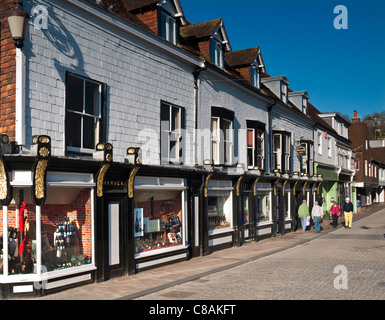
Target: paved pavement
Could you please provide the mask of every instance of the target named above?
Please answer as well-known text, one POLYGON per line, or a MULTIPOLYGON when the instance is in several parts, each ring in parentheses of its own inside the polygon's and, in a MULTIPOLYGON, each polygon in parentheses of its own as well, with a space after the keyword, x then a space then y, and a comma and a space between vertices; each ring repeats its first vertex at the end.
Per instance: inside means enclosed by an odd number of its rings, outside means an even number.
MULTIPOLYGON (((385 299, 385 205, 375 206, 368 210, 364 209, 354 216, 352 229, 348 230, 342 229, 343 218, 340 218, 338 229, 333 229, 330 225, 331 221, 325 220, 322 225, 324 230, 319 234, 315 234, 313 230, 304 232, 300 231, 290 233, 286 235, 215 252, 210 255, 172 264, 141 272, 135 275, 117 278, 101 283, 94 283, 33 299, 38 300, 159 300, 207 299, 321 299, 385 299), (345 275, 347 270, 348 289, 337 290, 334 286, 337 277, 345 275), (342 266, 337 270, 340 274, 332 272, 336 266, 342 266)), ((340 285, 346 284, 341 277, 340 285)))
POLYGON ((352 229, 341 228, 332 232, 326 233, 309 241, 297 243, 296 246, 262 258, 255 259, 241 265, 163 290, 142 297, 138 299, 151 300, 223 300, 334 300, 385 300, 385 209, 353 223, 352 229))

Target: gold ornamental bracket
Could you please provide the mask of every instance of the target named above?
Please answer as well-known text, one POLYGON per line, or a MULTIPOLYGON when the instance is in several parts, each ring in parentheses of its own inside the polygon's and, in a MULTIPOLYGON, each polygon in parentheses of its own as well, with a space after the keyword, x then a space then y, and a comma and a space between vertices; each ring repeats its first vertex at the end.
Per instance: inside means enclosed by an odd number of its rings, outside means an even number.
POLYGON ((113 146, 109 143, 98 143, 96 146, 96 150, 93 154, 94 159, 102 161, 101 167, 98 171, 96 179, 96 189, 97 197, 103 197, 103 192, 104 178, 110 166, 113 161, 113 146))
POLYGON ((141 163, 141 149, 137 147, 129 147, 127 150, 125 159, 125 163, 127 163, 134 166, 131 171, 129 176, 127 186, 128 184, 128 195, 129 199, 133 199, 134 197, 134 182, 136 175, 138 172, 140 168, 141 163))
POLYGON ((274 182, 273 189, 274 196, 277 196, 277 183, 281 180, 279 179, 278 179, 274 182))
POLYGON ((46 183, 47 169, 49 162, 51 158, 51 137, 44 135, 34 136, 32 141, 33 143, 31 151, 36 157, 35 163, 33 169, 33 181, 32 196, 36 204, 40 206, 44 204, 47 196, 47 190, 46 183))
POLYGON ((320 188, 323 182, 324 181, 320 181, 318 185, 317 191, 319 195, 320 193, 320 188))
POLYGON ((305 189, 308 182, 309 181, 306 181, 303 186, 302 193, 304 196, 305 194, 305 189))
POLYGON ((285 187, 287 183, 289 180, 285 180, 285 181, 282 186, 282 195, 285 196, 285 187))
POLYGON ((244 178, 244 175, 243 175, 239 177, 237 181, 236 188, 236 194, 239 198, 240 192, 240 187, 241 183, 244 178))
POLYGON ((253 189, 253 194, 256 198, 257 194, 257 186, 258 182, 261 178, 261 176, 257 177, 259 178, 256 178, 254 182, 252 187, 253 189))
POLYGON ((130 199, 134 198, 134 182, 136 175, 140 168, 140 166, 136 166, 131 170, 128 182, 128 196, 130 199))

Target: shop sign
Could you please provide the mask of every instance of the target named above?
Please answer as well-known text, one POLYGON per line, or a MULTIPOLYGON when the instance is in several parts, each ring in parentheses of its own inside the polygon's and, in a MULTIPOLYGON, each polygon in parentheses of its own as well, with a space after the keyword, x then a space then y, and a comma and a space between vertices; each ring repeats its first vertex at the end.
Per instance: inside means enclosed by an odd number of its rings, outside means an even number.
POLYGON ((126 190, 125 186, 125 182, 120 180, 104 180, 103 184, 105 192, 106 191, 124 191, 126 190))
POLYGON ((299 154, 304 155, 302 154, 306 154, 306 147, 304 146, 299 146, 296 150, 299 154))

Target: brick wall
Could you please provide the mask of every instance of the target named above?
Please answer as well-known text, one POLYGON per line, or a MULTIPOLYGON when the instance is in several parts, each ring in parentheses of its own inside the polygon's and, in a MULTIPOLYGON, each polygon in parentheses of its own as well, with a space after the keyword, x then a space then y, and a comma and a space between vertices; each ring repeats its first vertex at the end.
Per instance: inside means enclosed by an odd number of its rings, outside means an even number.
POLYGON ((198 43, 199 49, 199 50, 206 58, 210 59, 210 42, 209 40, 205 40, 198 43))
MULTIPOLYGON (((43 205, 41 209, 41 217, 42 225, 52 248, 54 248, 54 234, 57 223, 64 221, 68 217, 76 228, 76 234, 78 238, 82 253, 88 256, 92 256, 92 239, 91 228, 92 224, 91 217, 91 206, 90 189, 83 189, 76 197, 71 204, 65 205, 43 205)), ((15 209, 9 208, 8 213, 8 223, 9 227, 18 227, 16 224, 16 216, 15 209)), ((28 216, 28 221, 36 221, 35 208, 35 204, 27 204, 28 216)), ((3 234, 3 227, 2 210, 0 210, 0 234, 3 234)))
POLYGON ((16 85, 15 81, 16 71, 16 63, 15 59, 16 55, 16 49, 13 41, 10 32, 7 20, 7 15, 11 10, 13 1, 7 0, 0 0, 0 31, 1 35, 0 42, 1 40, 0 59, 0 96, 1 100, 0 107, 0 133, 5 133, 9 135, 12 142, 15 138, 15 93, 16 85))
POLYGON ((138 18, 146 25, 151 29, 151 31, 155 33, 156 34, 158 34, 158 26, 157 15, 157 11, 156 9, 152 9, 150 10, 145 12, 137 13, 135 14, 137 18, 138 18))
POLYGON ((248 67, 237 68, 236 70, 246 79, 249 81, 250 81, 251 77, 251 69, 248 65, 248 67))

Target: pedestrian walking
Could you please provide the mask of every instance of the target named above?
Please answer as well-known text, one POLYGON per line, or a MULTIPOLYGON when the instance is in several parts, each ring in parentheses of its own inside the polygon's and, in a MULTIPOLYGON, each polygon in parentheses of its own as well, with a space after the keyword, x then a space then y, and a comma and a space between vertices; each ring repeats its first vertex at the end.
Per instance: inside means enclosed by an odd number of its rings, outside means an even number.
POLYGON ((307 218, 308 218, 310 214, 309 212, 309 208, 306 200, 303 200, 301 205, 299 207, 298 212, 298 216, 300 217, 302 229, 304 231, 306 231, 306 224, 307 218))
POLYGON ((340 214, 340 209, 337 202, 336 203, 335 201, 330 210, 330 213, 332 217, 333 222, 332 223, 333 228, 336 228, 338 224, 338 218, 340 214))
POLYGON ((345 229, 349 228, 350 229, 352 225, 353 213, 353 205, 349 197, 347 197, 343 207, 345 220, 345 229))
POLYGON ((314 223, 314 229, 315 233, 319 233, 320 231, 320 223, 322 218, 323 220, 323 211, 321 206, 319 206, 318 201, 315 201, 315 204, 312 209, 311 215, 313 219, 314 223))

